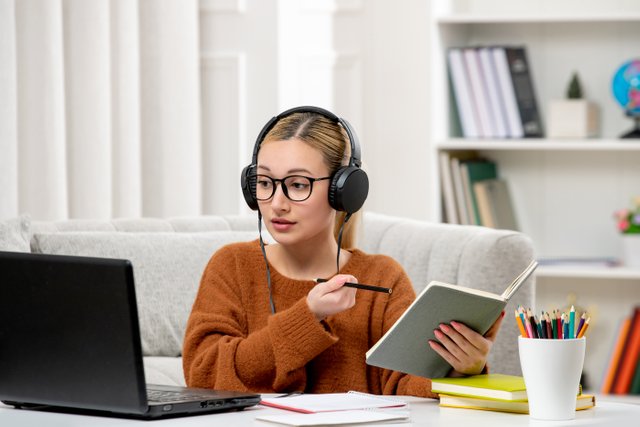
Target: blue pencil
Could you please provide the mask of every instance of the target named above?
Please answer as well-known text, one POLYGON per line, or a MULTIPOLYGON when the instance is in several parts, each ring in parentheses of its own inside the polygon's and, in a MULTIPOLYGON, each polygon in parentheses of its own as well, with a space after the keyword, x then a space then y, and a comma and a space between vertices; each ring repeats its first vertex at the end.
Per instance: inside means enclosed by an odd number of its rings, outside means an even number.
POLYGON ((569 316, 569 338, 571 339, 575 338, 575 309, 573 305, 572 304, 569 316))

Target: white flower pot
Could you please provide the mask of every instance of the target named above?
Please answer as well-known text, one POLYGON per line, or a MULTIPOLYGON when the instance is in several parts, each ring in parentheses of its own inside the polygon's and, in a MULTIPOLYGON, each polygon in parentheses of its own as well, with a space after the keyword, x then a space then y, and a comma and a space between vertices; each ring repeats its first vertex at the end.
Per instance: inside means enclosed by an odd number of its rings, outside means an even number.
POLYGON ((625 267, 634 268, 640 269, 640 234, 622 234, 623 256, 623 263, 625 267))
POLYGON ((581 99, 575 99, 571 100, 551 100, 548 106, 547 125, 547 137, 552 138, 585 138, 597 136, 599 130, 598 121, 598 109, 596 105, 589 101, 581 99))

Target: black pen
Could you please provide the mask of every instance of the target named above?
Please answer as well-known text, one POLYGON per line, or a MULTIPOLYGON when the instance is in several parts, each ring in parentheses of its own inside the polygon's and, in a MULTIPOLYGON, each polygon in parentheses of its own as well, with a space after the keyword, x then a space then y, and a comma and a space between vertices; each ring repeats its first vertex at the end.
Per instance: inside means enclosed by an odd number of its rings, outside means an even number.
MULTIPOLYGON (((350 287, 360 289, 373 291, 391 294, 393 289, 388 288, 370 285, 356 283, 346 282, 343 286, 350 287)), ((315 279, 316 283, 320 283, 327 282, 327 279, 317 278, 319 279, 315 279)))

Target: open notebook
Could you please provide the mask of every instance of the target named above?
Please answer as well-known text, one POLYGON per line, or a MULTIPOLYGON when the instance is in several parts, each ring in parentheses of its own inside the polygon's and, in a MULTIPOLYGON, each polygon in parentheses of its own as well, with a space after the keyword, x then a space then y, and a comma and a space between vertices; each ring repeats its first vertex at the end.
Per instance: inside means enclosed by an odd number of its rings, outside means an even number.
POLYGON ((437 340, 433 332, 442 323, 449 323, 454 320, 465 324, 483 335, 497 319, 509 300, 536 268, 538 263, 534 260, 517 276, 501 295, 485 291, 437 281, 430 282, 403 314, 387 332, 366 354, 367 364, 429 378, 439 378, 445 376, 452 367, 428 345, 429 340, 437 340))
POLYGON ((307 414, 324 412, 373 409, 403 407, 407 405, 404 401, 391 397, 351 391, 346 393, 306 394, 295 394, 284 396, 267 398, 263 398, 260 403, 263 405, 307 414))

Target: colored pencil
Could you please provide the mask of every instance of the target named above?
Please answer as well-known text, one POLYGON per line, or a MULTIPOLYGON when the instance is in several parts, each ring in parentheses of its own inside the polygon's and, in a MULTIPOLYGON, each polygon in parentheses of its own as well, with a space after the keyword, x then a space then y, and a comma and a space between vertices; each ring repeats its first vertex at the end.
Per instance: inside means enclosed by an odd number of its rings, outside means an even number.
POLYGON ((532 313, 530 308, 528 309, 527 310, 527 316, 531 325, 532 333, 532 338, 539 338, 537 326, 533 313, 532 313))
POLYGON ((569 334, 568 338, 571 339, 575 338, 575 309, 573 305, 572 305, 570 310, 569 317, 569 334))
POLYGON ((517 309, 513 311, 515 311, 515 315, 516 323, 520 331, 521 336, 524 338, 528 338, 528 336, 517 309))
POLYGON ((582 328, 586 318, 586 314, 584 311, 582 315, 581 314, 580 320, 576 329, 576 338, 579 332, 582 328))
POLYGON ((547 313, 546 311, 545 316, 547 331, 547 338, 551 339, 555 338, 553 337, 552 326, 552 322, 548 312, 547 313))
POLYGON ((582 338, 584 335, 589 325, 590 317, 588 317, 584 322, 577 336, 577 338, 582 338))

